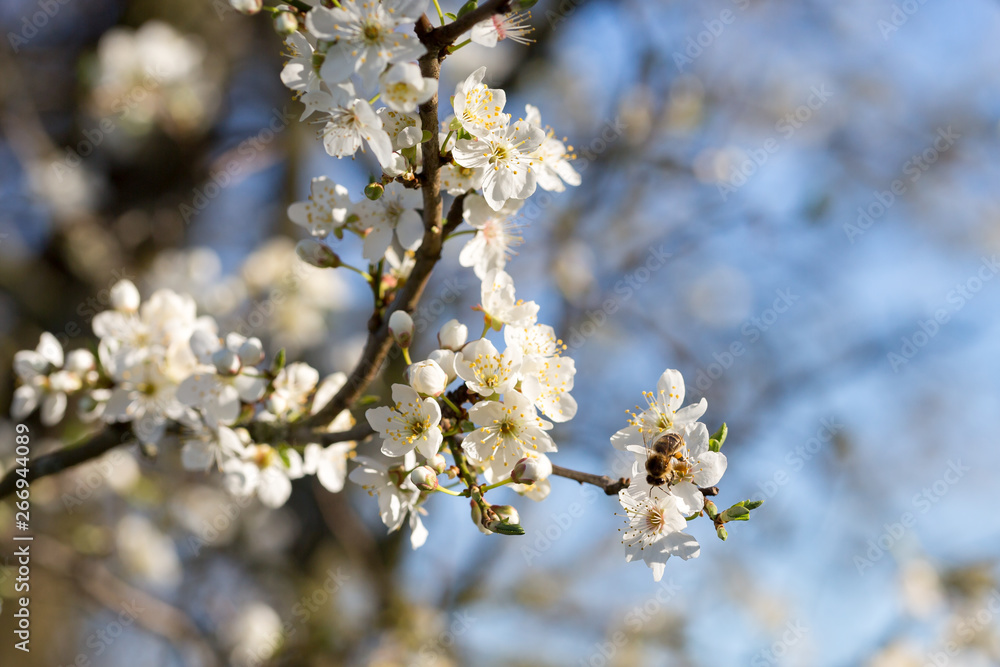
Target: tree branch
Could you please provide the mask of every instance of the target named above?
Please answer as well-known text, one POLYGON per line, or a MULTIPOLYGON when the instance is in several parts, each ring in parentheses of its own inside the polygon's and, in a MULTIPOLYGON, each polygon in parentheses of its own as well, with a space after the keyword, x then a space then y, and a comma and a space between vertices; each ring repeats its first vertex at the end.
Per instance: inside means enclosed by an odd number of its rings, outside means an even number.
POLYGON ((629 486, 630 480, 626 478, 621 478, 617 480, 613 480, 607 476, 600 476, 588 473, 581 472, 555 465, 553 465, 553 474, 559 476, 574 480, 582 484, 586 483, 601 487, 607 495, 616 495, 620 491, 629 486))
MULTIPOLYGON (((125 424, 113 424, 94 435, 87 441, 77 446, 68 447, 39 457, 31 461, 25 478, 29 481, 54 474, 89 460, 96 458, 131 439, 131 428, 125 424)), ((0 483, 0 499, 10 495, 16 489, 16 480, 21 476, 16 467, 6 474, 0 483)))

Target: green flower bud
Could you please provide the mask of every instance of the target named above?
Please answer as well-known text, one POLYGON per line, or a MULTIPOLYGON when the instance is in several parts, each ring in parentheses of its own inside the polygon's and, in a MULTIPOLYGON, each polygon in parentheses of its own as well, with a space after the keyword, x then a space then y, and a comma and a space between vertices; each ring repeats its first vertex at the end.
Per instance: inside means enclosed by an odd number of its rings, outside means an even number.
POLYGON ((364 193, 367 198, 373 201, 379 200, 384 192, 384 186, 379 182, 371 182, 364 189, 364 193))

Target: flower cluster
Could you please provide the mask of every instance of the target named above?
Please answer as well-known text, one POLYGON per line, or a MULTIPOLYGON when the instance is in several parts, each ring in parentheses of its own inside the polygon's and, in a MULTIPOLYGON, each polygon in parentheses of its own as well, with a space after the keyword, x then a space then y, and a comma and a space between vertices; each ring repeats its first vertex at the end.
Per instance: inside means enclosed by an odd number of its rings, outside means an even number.
MULTIPOLYGON (((376 497, 381 519, 390 532, 408 524, 413 549, 426 542, 427 500, 438 493, 467 499, 475 525, 484 533, 523 534, 516 508, 487 501, 486 493, 503 485, 536 502, 549 496, 551 474, 571 476, 548 458, 557 451, 552 429, 576 416, 575 365, 552 327, 538 322, 539 304, 519 299, 506 264, 522 239, 516 215, 537 188, 555 192, 580 183, 571 148, 543 123, 538 108, 528 104, 521 119, 506 111, 506 93, 487 84, 483 66, 460 81, 451 99, 454 115, 425 128, 417 111, 437 94, 438 79, 424 76, 415 61, 428 51, 411 29, 426 8, 427 0, 338 0, 333 7, 310 2, 306 11, 275 9, 275 26, 286 35, 289 58, 280 78, 304 104, 303 118, 319 117, 325 152, 339 158, 370 150, 381 169, 356 201, 345 187, 324 176, 312 179, 309 199, 290 205, 287 216, 310 235, 296 246, 296 255, 313 268, 354 270, 366 281, 374 299, 369 341, 356 373, 322 376, 305 362, 286 363, 283 349, 266 365, 265 345, 257 338, 222 332, 213 317, 199 316, 194 298, 161 288, 144 301, 131 281, 121 281, 110 291, 110 308, 93 318, 97 355, 79 349, 66 355, 53 335, 43 334, 36 350, 19 352, 13 363, 19 380, 11 413, 20 420, 40 407, 42 423, 53 427, 72 404, 81 422, 125 423, 147 450, 176 443, 184 469, 217 473, 227 492, 277 508, 290 498, 294 480, 313 474, 329 492, 340 492, 348 479, 376 497), (470 340, 469 325, 452 319, 438 331, 436 349, 413 362, 410 355, 418 333, 409 314, 421 291, 404 289, 414 275, 425 281, 445 242, 459 234, 469 234, 458 260, 481 280, 482 334, 470 340), (349 411, 395 341, 406 363, 405 373, 391 380, 386 404, 366 409, 361 425, 349 411), (350 233, 362 240, 363 269, 344 261, 329 243, 350 233), (440 208, 435 176, 444 195, 455 197, 446 220, 432 219, 428 199, 440 208), (355 456, 359 441, 371 434, 381 451, 355 456), (436 244, 418 260, 415 251, 430 240, 436 244), (439 159, 424 161, 432 145, 439 159)), ((744 502, 719 513, 709 499, 727 466, 720 451, 726 427, 710 437, 701 419, 707 403, 683 407, 684 383, 679 371, 667 370, 647 402, 611 440, 614 447, 635 456, 631 483, 623 478, 616 487, 629 524, 623 539, 628 560, 643 558, 659 580, 669 556, 697 557, 699 544, 683 530, 692 518, 707 512, 724 540, 726 521, 745 520, 753 506, 744 502)), ((472 42, 492 47, 503 38, 527 44, 527 14, 483 17, 467 20, 472 42)), ((234 7, 251 14, 262 10, 259 0, 233 0, 234 7)))

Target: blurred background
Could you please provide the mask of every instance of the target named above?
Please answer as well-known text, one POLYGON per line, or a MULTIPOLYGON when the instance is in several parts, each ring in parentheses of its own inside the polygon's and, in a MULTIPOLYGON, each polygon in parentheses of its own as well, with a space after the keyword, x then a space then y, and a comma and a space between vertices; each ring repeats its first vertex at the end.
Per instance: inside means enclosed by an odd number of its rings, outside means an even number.
MULTIPOLYGON (((428 503, 430 540, 412 553, 405 533, 386 536, 374 504, 355 485, 334 496, 307 477, 279 511, 232 500, 212 477, 184 472, 168 442, 154 461, 129 448, 33 485, 32 653, 13 650, 13 505, 0 503, 1 664, 8 665, 874 665, 1000 665, 998 569, 1000 518, 986 501, 998 470, 1000 418, 1000 263, 1000 127, 1000 6, 995 2, 688 0, 541 0, 532 11, 534 46, 465 47, 445 61, 442 94, 483 63, 515 114, 528 102, 574 147, 584 186, 559 194, 539 192, 523 209, 523 245, 508 266, 522 298, 537 300, 576 358, 578 417, 555 430, 558 464, 597 473, 628 474, 607 440, 666 367, 679 368, 688 380, 688 401, 709 398, 708 427, 729 422, 728 467, 719 502, 763 497, 768 502, 722 544, 707 521, 692 524, 702 546, 699 560, 670 562, 660 585, 644 565, 624 563, 616 499, 556 477, 550 498, 539 505, 498 489, 519 507, 526 537, 482 536, 468 518, 468 506, 443 496, 428 503)), ((359 196, 375 162, 329 159, 279 78, 282 46, 267 17, 243 18, 221 0, 8 0, 0 8, 0 319, 0 405, 10 405, 12 356, 50 330, 70 349, 91 345, 90 319, 107 305, 109 286, 127 276, 147 295, 160 286, 191 293, 225 330, 243 330, 326 372, 350 369, 364 341, 367 293, 355 274, 306 270, 294 259, 295 229, 284 209, 307 195, 310 177, 327 175, 359 196)), ((454 316, 472 326, 480 282, 456 261, 462 243, 452 241, 417 314, 417 355, 433 350, 436 327, 454 316)), ((34 456, 80 436, 74 423, 43 433, 33 420, 34 456)), ((13 423, 2 420, 0 469, 13 465, 13 423)))

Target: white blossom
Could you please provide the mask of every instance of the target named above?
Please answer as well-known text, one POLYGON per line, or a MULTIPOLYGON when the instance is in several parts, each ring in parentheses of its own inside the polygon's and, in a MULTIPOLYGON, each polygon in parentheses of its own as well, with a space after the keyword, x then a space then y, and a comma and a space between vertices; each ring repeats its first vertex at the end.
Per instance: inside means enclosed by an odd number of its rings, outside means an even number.
POLYGON ((410 386, 419 393, 424 395, 437 397, 444 393, 449 383, 449 376, 434 359, 429 359, 412 364, 407 370, 407 375, 410 386))
POLYGON ((466 342, 468 334, 468 329, 466 325, 462 324, 457 319, 452 319, 445 323, 438 332, 437 338, 440 346, 453 351, 459 350, 466 342))
POLYGON ((508 257, 514 251, 511 249, 521 244, 524 239, 517 233, 519 226, 511 219, 520 209, 523 202, 516 200, 509 201, 498 210, 492 209, 481 196, 473 194, 465 197, 463 215, 466 222, 477 231, 462 249, 459 258, 460 265, 473 268, 475 275, 482 280, 492 270, 505 268, 508 257))
POLYGON ((464 167, 485 169, 482 187, 484 196, 491 209, 500 210, 508 199, 527 199, 535 190, 537 181, 536 160, 532 155, 539 149, 545 137, 544 131, 522 120, 503 125, 472 139, 459 139, 453 152, 455 162, 464 167))
POLYGON ((364 241, 363 255, 366 259, 377 262, 386 251, 395 235, 401 245, 408 250, 412 250, 419 246, 424 232, 422 217, 414 209, 422 204, 420 190, 407 189, 398 183, 394 182, 387 185, 384 194, 376 201, 365 199, 356 205, 354 211, 359 218, 359 225, 369 229, 364 241))
POLYGON ((521 391, 532 400, 540 411, 555 422, 564 422, 573 418, 577 411, 577 403, 569 392, 574 388, 575 362, 572 358, 560 355, 566 346, 555 334, 554 330, 548 325, 535 324, 525 327, 505 326, 504 336, 508 349, 512 347, 519 350, 524 357, 521 369, 522 384, 521 391))
POLYGON ((403 456, 415 450, 428 459, 437 453, 443 440, 439 425, 441 417, 440 405, 432 398, 421 398, 413 388, 402 384, 393 384, 392 389, 393 406, 383 406, 371 409, 366 412, 366 417, 371 427, 377 431, 382 440, 382 452, 387 456, 403 456))
POLYGON ((287 212, 289 217, 294 223, 307 229, 312 236, 323 238, 345 224, 346 217, 351 206, 348 190, 342 185, 336 184, 324 176, 312 179, 310 194, 308 200, 296 202, 290 205, 287 212))
POLYGON ((472 42, 489 48, 495 47, 498 42, 507 39, 525 45, 535 41, 525 36, 534 30, 528 23, 530 12, 519 13, 497 14, 474 25, 471 30, 470 38, 472 42))
POLYGON ((681 512, 678 498, 666 494, 650 493, 638 486, 625 489, 619 492, 619 500, 624 510, 628 526, 621 539, 626 551, 626 561, 642 559, 653 571, 655 581, 661 581, 667 560, 674 554, 686 560, 699 555, 700 549, 696 540, 691 536, 682 532, 687 523, 681 512))
POLYGON ((427 51, 413 34, 396 31, 396 27, 416 21, 424 11, 426 0, 341 0, 337 8, 316 7, 306 15, 306 24, 309 32, 322 39, 334 42, 327 51, 320 73, 324 81, 332 85, 345 81, 355 73, 360 75, 366 88, 372 88, 378 77, 388 64, 415 60, 427 51))
POLYGON ((465 380, 469 389, 485 397, 489 397, 495 394, 505 394, 512 391, 520 378, 519 373, 521 369, 522 356, 518 349, 509 347, 501 354, 489 339, 481 338, 467 345, 455 355, 455 368, 458 376, 465 380))
POLYGON ((286 38, 285 43, 288 50, 289 59, 283 68, 280 77, 284 85, 300 94, 319 91, 321 87, 321 81, 313 63, 314 53, 314 47, 311 37, 300 32, 294 32, 286 38))
POLYGON ((498 330, 504 324, 515 326, 528 326, 534 323, 540 307, 533 301, 525 302, 517 299, 512 277, 502 270, 493 270, 487 274, 483 280, 481 288, 481 308, 488 324, 498 330))
POLYGON ((430 99, 437 91, 438 83, 436 79, 422 76, 419 67, 412 63, 399 63, 393 65, 379 76, 381 92, 381 99, 389 108, 398 112, 413 113, 419 105, 430 99))
POLYGON ((470 458, 486 468, 489 480, 503 479, 518 461, 530 451, 545 452, 556 451, 556 447, 547 432, 552 425, 538 417, 530 400, 514 390, 506 392, 500 401, 489 400, 476 403, 469 411, 469 418, 477 428, 465 436, 462 445, 465 452, 470 458))
POLYGON ((415 466, 415 457, 412 452, 403 459, 402 465, 391 468, 371 458, 359 456, 354 459, 358 465, 349 473, 349 479, 377 497, 381 519, 391 532, 399 530, 408 517, 411 530, 411 545, 414 550, 423 545, 427 537, 427 532, 420 517, 421 510, 418 506, 421 494, 405 471, 415 466))
POLYGON ((315 108, 326 114, 327 120, 322 132, 324 148, 329 155, 340 158, 354 155, 365 142, 383 167, 392 165, 392 146, 388 135, 382 127, 382 122, 367 100, 356 97, 352 86, 348 83, 332 86, 332 93, 321 91, 307 93, 302 98, 309 108, 315 108))
POLYGON ((495 130, 499 130, 507 125, 510 117, 502 113, 506 100, 505 92, 501 89, 492 89, 482 82, 486 72, 486 67, 481 67, 456 86, 453 102, 456 118, 467 132, 475 137, 485 136, 495 130))
MULTIPOLYGON (((574 186, 580 185, 581 181, 579 173, 573 168, 571 161, 574 156, 570 155, 568 151, 572 151, 572 147, 567 148, 564 143, 555 137, 554 132, 551 128, 544 127, 545 136, 541 144, 531 157, 535 159, 535 167, 538 186, 547 191, 564 192, 566 184, 574 186)), ((539 110, 535 106, 528 104, 526 108, 525 120, 530 124, 536 127, 543 127, 539 110)))

